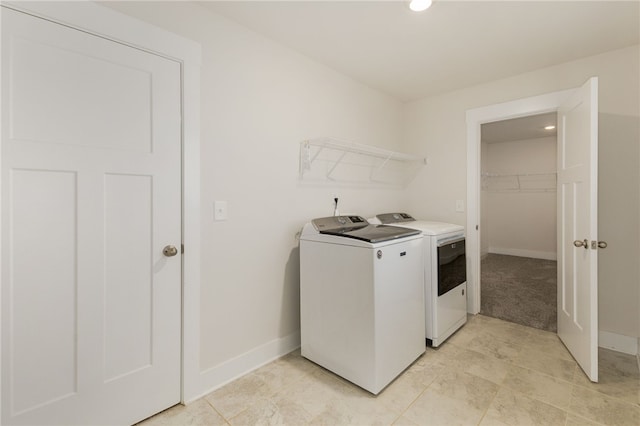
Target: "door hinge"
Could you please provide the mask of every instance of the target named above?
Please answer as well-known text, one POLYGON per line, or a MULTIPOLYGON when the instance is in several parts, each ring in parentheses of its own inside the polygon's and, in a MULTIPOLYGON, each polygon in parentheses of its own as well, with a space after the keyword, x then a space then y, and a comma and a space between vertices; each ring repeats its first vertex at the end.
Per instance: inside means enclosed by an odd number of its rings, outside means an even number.
POLYGON ((184 244, 181 244, 181 254, 184 254, 184 244))
POLYGON ((477 230, 479 230, 479 225, 476 225, 475 228, 477 230))

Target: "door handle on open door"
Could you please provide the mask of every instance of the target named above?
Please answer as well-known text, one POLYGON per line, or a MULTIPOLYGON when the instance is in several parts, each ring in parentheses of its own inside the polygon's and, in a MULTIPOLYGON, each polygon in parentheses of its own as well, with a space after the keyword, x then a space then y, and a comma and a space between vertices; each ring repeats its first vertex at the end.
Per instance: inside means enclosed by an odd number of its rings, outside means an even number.
POLYGON ((599 249, 604 249, 608 247, 608 244, 604 241, 592 241, 592 249, 601 248, 599 249))
POLYGON ((163 250, 163 254, 168 257, 171 257, 176 255, 177 253, 178 252, 176 247, 172 245, 167 245, 163 250))
POLYGON ((586 239, 582 240, 575 240, 572 244, 576 247, 582 247, 586 249, 588 249, 588 240, 586 239))

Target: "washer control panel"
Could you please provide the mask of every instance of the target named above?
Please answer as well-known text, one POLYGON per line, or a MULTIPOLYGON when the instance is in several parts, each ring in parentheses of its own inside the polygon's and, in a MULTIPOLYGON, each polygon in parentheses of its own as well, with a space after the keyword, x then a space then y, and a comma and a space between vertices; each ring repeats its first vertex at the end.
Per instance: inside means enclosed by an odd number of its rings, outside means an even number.
POLYGON ((312 223, 317 231, 334 231, 348 229, 356 229, 368 226, 369 224, 366 219, 360 216, 350 215, 344 216, 335 216, 313 219, 312 223))

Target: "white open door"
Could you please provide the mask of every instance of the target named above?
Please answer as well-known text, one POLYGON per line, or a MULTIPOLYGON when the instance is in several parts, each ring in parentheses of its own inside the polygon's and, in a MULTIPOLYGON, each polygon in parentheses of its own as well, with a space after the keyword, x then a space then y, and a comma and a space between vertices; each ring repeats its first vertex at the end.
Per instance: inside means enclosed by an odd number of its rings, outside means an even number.
POLYGON ((594 382, 598 382, 598 288, 597 273, 598 251, 597 222, 597 170, 598 134, 598 80, 595 76, 589 80, 570 97, 558 110, 558 296, 558 335, 589 378, 594 382))
POLYGON ((1 140, 2 264, 2 424, 62 424, 67 425, 132 424, 180 401, 181 314, 181 63, 88 33, 2 7, 2 127, 1 140))

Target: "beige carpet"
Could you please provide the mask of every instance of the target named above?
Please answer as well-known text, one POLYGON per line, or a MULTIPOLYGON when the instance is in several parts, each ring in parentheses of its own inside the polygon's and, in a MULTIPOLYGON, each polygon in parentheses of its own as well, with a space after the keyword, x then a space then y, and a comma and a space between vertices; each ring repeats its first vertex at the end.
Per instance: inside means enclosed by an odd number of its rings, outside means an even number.
POLYGON ((529 258, 494 254, 490 254, 481 262, 481 314, 488 316, 544 330, 557 332, 557 275, 556 261, 529 258))

